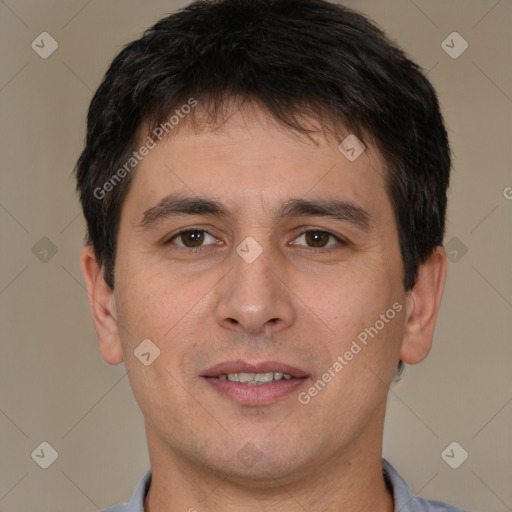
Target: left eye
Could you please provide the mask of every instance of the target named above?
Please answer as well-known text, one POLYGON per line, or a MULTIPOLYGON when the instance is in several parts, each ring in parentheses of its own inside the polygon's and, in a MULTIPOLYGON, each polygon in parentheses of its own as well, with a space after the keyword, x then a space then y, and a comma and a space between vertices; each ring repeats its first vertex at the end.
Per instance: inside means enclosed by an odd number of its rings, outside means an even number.
POLYGON ((310 230, 304 232, 298 237, 297 237, 293 243, 293 245, 306 245, 310 247, 317 248, 322 248, 330 246, 342 242, 339 238, 332 234, 328 232, 320 230, 310 230), (296 241, 301 241, 304 243, 299 243, 296 241))

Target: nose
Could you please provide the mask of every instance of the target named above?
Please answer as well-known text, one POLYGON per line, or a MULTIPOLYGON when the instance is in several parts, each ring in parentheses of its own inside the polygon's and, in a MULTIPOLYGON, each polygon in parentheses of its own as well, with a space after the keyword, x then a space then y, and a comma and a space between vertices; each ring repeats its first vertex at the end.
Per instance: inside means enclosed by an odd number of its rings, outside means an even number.
POLYGON ((217 321, 223 328, 240 332, 241 334, 266 335, 274 334, 287 328, 295 322, 296 312, 293 302, 293 293, 287 284, 286 273, 284 266, 271 259, 270 250, 264 250, 261 256, 250 264, 234 253, 234 267, 227 274, 220 284, 216 315, 217 321))

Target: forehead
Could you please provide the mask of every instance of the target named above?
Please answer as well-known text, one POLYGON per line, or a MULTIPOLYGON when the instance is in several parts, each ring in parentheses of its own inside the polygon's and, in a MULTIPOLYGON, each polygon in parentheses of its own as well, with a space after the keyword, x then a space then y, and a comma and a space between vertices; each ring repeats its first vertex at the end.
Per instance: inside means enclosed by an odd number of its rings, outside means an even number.
MULTIPOLYGON (((201 195, 209 193, 235 201, 234 191, 239 199, 271 198, 293 193, 297 197, 319 192, 347 195, 364 202, 368 202, 368 195, 384 189, 384 164, 379 152, 372 146, 366 147, 352 134, 342 128, 339 134, 317 130, 310 137, 282 125, 260 110, 252 109, 237 112, 219 126, 205 126, 199 129, 185 117, 172 133, 161 141, 140 161, 132 178, 133 183, 129 194, 153 202, 161 198, 165 188, 201 195)), ((314 120, 308 126, 314 126, 314 120)))

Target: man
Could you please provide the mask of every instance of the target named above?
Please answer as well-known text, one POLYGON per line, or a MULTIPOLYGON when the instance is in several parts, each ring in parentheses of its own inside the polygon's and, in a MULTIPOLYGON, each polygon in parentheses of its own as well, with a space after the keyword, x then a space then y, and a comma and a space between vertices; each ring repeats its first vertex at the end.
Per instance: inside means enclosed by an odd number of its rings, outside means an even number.
POLYGON ((209 0, 197 2, 158 23, 117 55, 90 105, 86 146, 77 165, 78 188, 89 232, 81 261, 102 356, 110 365, 124 362, 136 400, 144 415, 151 468, 140 482, 129 504, 112 507, 109 512, 244 511, 456 511, 455 507, 414 497, 392 466, 381 458, 387 390, 404 363, 416 364, 428 355, 445 279, 446 257, 442 245, 450 167, 449 145, 435 93, 423 73, 366 18, 343 7, 321 0, 209 0))

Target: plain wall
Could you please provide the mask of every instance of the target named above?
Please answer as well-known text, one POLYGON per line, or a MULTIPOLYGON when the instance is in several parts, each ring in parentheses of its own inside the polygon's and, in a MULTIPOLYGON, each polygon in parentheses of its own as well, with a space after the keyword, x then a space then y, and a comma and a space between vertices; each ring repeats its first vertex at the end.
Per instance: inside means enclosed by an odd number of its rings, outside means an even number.
MULTIPOLYGON (((84 141, 86 108, 107 67, 120 48, 165 14, 185 5, 186 1, 98 0, 6 0, 0 4, 1 63, 0 68, 0 227, 1 231, 0 308, 1 343, 0 380, 0 512, 90 512, 127 499, 148 465, 143 420, 131 393, 123 365, 111 367, 100 358, 78 260, 85 229, 71 173, 84 141), (58 459, 47 469, 40 468, 30 455, 45 440, 58 452, 58 459), (30 45, 45 30, 58 42, 58 49, 44 60, 30 45)), ((427 71, 438 92, 453 147, 454 163, 445 243, 450 257, 448 279, 432 352, 424 363, 408 369, 403 379, 390 391, 383 452, 408 481, 413 491, 423 496, 445 500, 472 511, 503 512, 512 509, 512 271, 512 141, 512 2, 491 0, 352 0, 345 3, 368 14, 427 71), (454 440, 470 454, 458 469, 450 468, 440 454, 454 440), (452 59, 441 44, 455 30, 470 44, 464 54, 452 59)))

